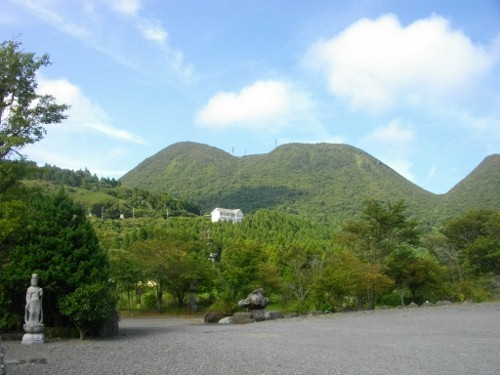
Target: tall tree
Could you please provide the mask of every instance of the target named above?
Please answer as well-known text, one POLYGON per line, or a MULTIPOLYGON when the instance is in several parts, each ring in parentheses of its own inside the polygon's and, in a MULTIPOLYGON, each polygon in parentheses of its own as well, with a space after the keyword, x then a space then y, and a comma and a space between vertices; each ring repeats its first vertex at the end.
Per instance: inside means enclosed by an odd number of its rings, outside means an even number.
POLYGON ((488 274, 500 276, 500 213, 492 210, 472 210, 454 219, 447 221, 441 231, 447 239, 447 244, 457 253, 460 260, 473 274, 488 274))
POLYGON ((358 219, 347 223, 343 229, 343 233, 340 237, 340 242, 346 247, 351 249, 363 259, 373 264, 382 264, 383 260, 387 256, 397 247, 404 243, 411 245, 418 245, 420 234, 415 220, 407 217, 406 213, 407 205, 402 201, 394 203, 385 203, 378 200, 372 199, 366 201, 362 213, 358 219))
POLYGON ((385 271, 395 282, 396 290, 400 297, 402 306, 404 306, 404 297, 407 291, 410 292, 412 302, 423 302, 417 300, 417 296, 424 300, 435 299, 436 294, 442 284, 442 279, 441 275, 445 273, 443 269, 439 267, 433 256, 425 251, 418 251, 408 245, 403 245, 394 251, 386 258, 385 271))
POLYGON ((11 41, 5 41, 0 44, 0 160, 14 154, 19 155, 19 151, 24 145, 33 143, 42 139, 46 132, 44 126, 49 124, 58 123, 66 118, 64 112, 69 106, 62 104, 57 104, 54 97, 50 95, 41 95, 36 92, 37 87, 36 72, 42 67, 50 64, 49 56, 45 54, 39 57, 32 53, 21 51, 21 42, 11 41))
POLYGON ((13 247, 9 261, 4 266, 0 275, 0 284, 5 287, 6 296, 5 301, 6 305, 0 307, 6 309, 12 314, 22 315, 23 297, 27 282, 31 273, 35 272, 39 274, 44 292, 44 312, 45 320, 48 325, 60 326, 68 324, 68 320, 61 312, 57 304, 60 298, 72 293, 81 286, 97 283, 107 285, 109 278, 109 268, 107 256, 100 247, 94 231, 85 216, 83 208, 75 203, 61 190, 56 194, 50 195, 39 192, 35 192, 26 197, 28 209, 27 225, 17 233, 17 240, 13 247))
POLYGON ((296 304, 299 311, 307 310, 306 300, 311 291, 311 286, 315 277, 321 271, 322 259, 318 253, 304 246, 292 244, 291 247, 283 248, 277 261, 280 269, 283 281, 284 293, 285 298, 294 304, 296 304))
POLYGON ((498 296, 500 280, 500 212, 492 210, 472 210, 452 219, 445 221, 437 234, 427 239, 427 246, 437 259, 450 269, 451 284, 458 300, 468 298, 480 300, 486 298, 489 293, 498 296))

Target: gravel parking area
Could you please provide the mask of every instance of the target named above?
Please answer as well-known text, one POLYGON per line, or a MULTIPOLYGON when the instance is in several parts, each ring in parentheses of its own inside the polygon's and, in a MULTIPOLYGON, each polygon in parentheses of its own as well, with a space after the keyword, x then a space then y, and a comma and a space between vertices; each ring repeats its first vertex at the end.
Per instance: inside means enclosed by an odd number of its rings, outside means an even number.
POLYGON ((203 324, 202 318, 173 318, 123 319, 120 323, 120 336, 108 339, 72 340, 54 340, 38 346, 25 346, 17 341, 2 341, 1 345, 6 349, 7 375, 28 374, 250 374, 435 374, 476 374, 500 375, 500 303, 483 303, 407 309, 401 309, 335 314, 268 321, 243 325, 203 324))

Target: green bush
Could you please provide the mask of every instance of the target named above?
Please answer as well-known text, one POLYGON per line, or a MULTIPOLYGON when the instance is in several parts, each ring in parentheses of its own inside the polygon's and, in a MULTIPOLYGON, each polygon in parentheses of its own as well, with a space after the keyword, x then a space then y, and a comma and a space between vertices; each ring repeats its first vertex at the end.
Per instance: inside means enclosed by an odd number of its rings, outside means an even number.
POLYGON ((77 328, 75 327, 45 327, 44 330, 44 334, 47 339, 71 338, 78 338, 79 336, 79 332, 77 328))
POLYGON ((146 310, 153 310, 157 309, 157 299, 156 292, 154 291, 150 291, 142 295, 142 301, 146 310))
POLYGON ((237 303, 233 302, 235 301, 232 302, 225 300, 220 299, 208 307, 207 311, 210 312, 219 312, 225 315, 231 315, 238 310, 237 303))
MULTIPOLYGON (((394 292, 381 296, 378 300, 378 305, 381 306, 385 306, 396 307, 401 306, 401 299, 398 293, 394 292)), ((406 305, 410 303, 408 296, 404 296, 404 300, 405 304, 406 305)))

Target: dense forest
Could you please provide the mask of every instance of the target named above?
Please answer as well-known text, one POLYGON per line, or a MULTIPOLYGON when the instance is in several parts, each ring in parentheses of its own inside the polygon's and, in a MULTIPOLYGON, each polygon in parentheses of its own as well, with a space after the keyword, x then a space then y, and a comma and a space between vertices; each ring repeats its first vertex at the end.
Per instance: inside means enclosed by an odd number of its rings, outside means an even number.
POLYGON ((393 203, 368 199, 358 214, 338 227, 328 226, 274 210, 260 210, 248 216, 240 224, 212 223, 206 218, 173 218, 168 220, 118 221, 95 221, 94 226, 104 248, 109 250, 113 272, 124 292, 131 296, 137 287, 137 279, 152 286, 150 301, 162 312, 164 294, 174 297, 180 307, 187 301, 186 296, 195 285, 200 305, 206 308, 230 312, 236 309, 235 301, 244 297, 253 289, 263 286, 277 307, 287 310, 304 311, 316 309, 338 311, 348 308, 373 308, 377 305, 396 305, 444 300, 458 301, 471 300, 481 301, 498 295, 498 281, 500 217, 498 212, 486 210, 472 211, 443 223, 430 231, 424 231, 420 223, 407 215, 407 208, 403 201, 393 203), (126 275, 127 280, 120 279, 120 275, 126 275))
POLYGON ((32 165, 31 172, 25 183, 49 189, 53 189, 63 185, 66 191, 74 200, 82 205, 89 216, 118 219, 122 217, 156 217, 179 216, 191 216, 200 215, 200 208, 187 201, 176 199, 164 191, 155 193, 142 189, 124 187, 119 180, 107 178, 99 178, 86 169, 75 171, 59 168, 55 166, 46 165, 38 168, 32 165))

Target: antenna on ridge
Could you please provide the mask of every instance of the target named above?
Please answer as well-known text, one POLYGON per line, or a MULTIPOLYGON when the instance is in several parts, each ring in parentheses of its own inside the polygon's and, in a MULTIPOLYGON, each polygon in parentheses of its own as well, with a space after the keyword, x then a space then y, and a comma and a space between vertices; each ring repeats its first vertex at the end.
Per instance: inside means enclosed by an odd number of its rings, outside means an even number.
POLYGON ((275 149, 277 146, 277 139, 275 139, 275 149))

